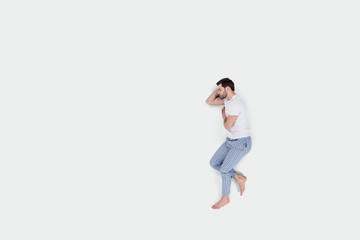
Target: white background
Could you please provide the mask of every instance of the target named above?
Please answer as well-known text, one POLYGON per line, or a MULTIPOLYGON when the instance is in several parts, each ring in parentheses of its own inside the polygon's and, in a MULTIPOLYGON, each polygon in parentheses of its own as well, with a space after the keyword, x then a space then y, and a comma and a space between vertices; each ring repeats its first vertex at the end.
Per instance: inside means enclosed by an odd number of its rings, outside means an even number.
POLYGON ((359 139, 360 131, 359 96, 360 64, 359 1, 322 1, 316 0, 282 1, 0 1, 0 81, 0 137, 1 143, 0 158, 0 238, 5 240, 20 239, 185 239, 359 239, 358 225, 359 221, 359 139), (253 146, 251 152, 235 167, 248 177, 245 193, 241 198, 235 181, 231 187, 230 204, 219 210, 210 209, 221 195, 220 175, 210 167, 209 160, 225 139, 225 130, 222 125, 221 108, 206 105, 205 100, 216 87, 215 83, 225 76, 235 81, 236 92, 242 96, 247 105, 252 132, 253 146))

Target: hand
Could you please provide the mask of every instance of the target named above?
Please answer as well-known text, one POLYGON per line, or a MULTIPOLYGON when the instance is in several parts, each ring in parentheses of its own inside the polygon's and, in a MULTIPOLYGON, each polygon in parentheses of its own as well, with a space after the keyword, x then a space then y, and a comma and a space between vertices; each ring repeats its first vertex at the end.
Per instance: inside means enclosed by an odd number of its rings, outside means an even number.
POLYGON ((225 112, 225 107, 223 107, 222 110, 222 116, 224 120, 227 118, 225 112))

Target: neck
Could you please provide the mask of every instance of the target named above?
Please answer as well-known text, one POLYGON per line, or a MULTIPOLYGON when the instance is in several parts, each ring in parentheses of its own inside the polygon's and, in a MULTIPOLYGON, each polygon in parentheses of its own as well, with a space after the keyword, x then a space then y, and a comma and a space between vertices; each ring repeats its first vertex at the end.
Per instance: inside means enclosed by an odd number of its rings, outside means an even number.
POLYGON ((232 92, 228 92, 227 95, 226 99, 228 100, 232 100, 231 99, 235 94, 235 92, 231 91, 232 92))

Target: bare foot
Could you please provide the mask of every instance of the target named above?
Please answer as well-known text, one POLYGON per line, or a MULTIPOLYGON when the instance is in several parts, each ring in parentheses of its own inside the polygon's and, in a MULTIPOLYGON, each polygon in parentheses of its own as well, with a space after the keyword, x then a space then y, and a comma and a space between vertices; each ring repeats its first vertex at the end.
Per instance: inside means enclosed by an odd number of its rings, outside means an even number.
POLYGON ((239 174, 235 175, 234 179, 235 177, 235 179, 238 183, 240 187, 240 194, 242 195, 245 189, 245 183, 247 179, 247 177, 245 176, 243 176, 239 174))
POLYGON ((228 204, 230 201, 228 196, 225 197, 224 195, 217 203, 212 206, 213 209, 219 209, 224 206, 228 204))

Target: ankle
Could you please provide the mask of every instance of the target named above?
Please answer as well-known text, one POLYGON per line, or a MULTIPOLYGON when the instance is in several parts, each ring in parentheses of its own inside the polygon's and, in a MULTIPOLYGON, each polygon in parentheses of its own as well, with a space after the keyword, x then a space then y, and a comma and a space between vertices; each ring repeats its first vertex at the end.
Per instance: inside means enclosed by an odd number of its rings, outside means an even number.
POLYGON ((230 200, 228 195, 223 195, 222 198, 222 200, 230 200))
POLYGON ((246 177, 242 175, 238 174, 235 176, 237 179, 245 179, 246 177))

